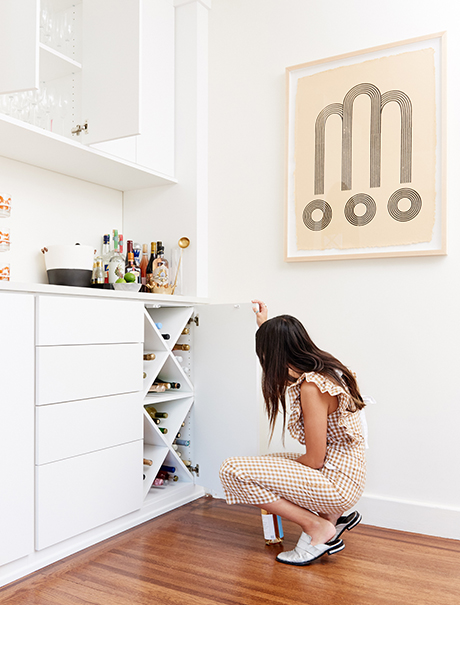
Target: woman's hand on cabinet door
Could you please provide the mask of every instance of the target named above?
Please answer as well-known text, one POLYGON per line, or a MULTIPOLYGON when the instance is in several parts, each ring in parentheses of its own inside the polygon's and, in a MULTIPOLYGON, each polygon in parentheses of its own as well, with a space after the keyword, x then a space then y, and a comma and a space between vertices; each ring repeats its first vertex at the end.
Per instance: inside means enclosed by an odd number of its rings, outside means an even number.
POLYGON ((259 328, 268 318, 268 308, 266 304, 262 301, 258 300, 254 300, 250 301, 254 304, 253 310, 256 315, 256 320, 259 328))

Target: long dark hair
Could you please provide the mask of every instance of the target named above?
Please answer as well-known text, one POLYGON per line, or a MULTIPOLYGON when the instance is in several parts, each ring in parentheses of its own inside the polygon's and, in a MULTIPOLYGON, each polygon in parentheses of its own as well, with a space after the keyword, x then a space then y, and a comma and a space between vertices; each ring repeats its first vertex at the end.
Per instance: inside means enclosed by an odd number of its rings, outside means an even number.
POLYGON ((298 319, 289 315, 282 315, 269 319, 261 325, 256 334, 256 352, 262 368, 262 390, 271 430, 270 437, 271 441, 280 405, 283 413, 283 440, 286 421, 286 390, 289 385, 297 380, 289 375, 289 368, 299 373, 316 372, 329 378, 338 385, 346 389, 351 396, 353 411, 361 410, 365 405, 353 373, 337 359, 330 354, 320 349, 314 344, 303 325, 298 319))

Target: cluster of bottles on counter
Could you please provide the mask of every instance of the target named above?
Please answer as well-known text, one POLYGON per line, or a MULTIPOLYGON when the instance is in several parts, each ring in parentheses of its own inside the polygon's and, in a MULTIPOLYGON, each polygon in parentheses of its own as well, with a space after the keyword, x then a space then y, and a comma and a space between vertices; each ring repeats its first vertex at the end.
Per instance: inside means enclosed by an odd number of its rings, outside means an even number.
POLYGON ((113 230, 111 246, 111 238, 109 234, 103 236, 101 255, 95 256, 93 266, 92 283, 94 287, 107 288, 113 288, 114 283, 141 283, 141 292, 164 292, 170 287, 170 276, 169 263, 164 254, 164 247, 161 241, 151 242, 151 250, 149 258, 147 244, 141 245, 130 240, 126 241, 126 255, 124 251, 123 235, 117 230, 113 230))

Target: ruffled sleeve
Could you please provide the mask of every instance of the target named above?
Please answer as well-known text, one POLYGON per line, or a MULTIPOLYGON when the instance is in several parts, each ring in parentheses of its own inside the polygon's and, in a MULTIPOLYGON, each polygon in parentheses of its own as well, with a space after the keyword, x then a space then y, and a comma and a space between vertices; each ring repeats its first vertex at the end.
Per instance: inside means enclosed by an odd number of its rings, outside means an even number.
POLYGON ((300 398, 300 388, 303 381, 314 383, 322 393, 328 393, 333 396, 337 396, 339 404, 338 409, 338 425, 352 437, 356 437, 356 417, 359 411, 348 411, 354 408, 351 397, 347 390, 334 382, 329 378, 319 373, 311 372, 300 376, 296 383, 295 383, 288 388, 288 393, 291 411, 288 422, 288 429, 292 437, 303 444, 305 443, 304 430, 304 424, 300 398))

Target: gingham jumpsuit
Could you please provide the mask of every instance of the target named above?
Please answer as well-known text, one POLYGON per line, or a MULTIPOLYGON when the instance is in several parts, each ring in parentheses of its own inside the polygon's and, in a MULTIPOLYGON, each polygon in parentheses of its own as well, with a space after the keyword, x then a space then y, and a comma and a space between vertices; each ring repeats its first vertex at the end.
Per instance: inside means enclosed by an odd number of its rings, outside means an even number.
POLYGON ((220 469, 220 476, 228 505, 238 503, 261 505, 274 502, 281 498, 286 499, 299 506, 318 513, 342 513, 352 508, 360 498, 364 489, 366 469, 364 452, 365 446, 360 413, 346 410, 354 407, 348 392, 329 378, 314 372, 304 374, 287 389, 291 411, 288 422, 288 430, 292 437, 305 444, 303 417, 300 399, 300 388, 303 381, 315 383, 321 391, 338 397, 338 409, 328 416, 327 429, 327 446, 324 464, 321 469, 314 469, 293 460, 303 454, 297 453, 280 453, 254 457, 233 457, 225 460, 220 469))

